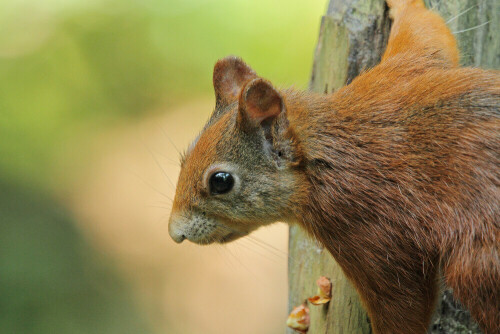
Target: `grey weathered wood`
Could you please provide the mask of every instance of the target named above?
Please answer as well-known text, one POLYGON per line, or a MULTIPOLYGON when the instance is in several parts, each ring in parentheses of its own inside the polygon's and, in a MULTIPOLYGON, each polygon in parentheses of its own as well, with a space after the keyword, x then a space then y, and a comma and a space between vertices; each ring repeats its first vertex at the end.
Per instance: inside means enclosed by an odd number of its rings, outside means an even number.
POLYGON ((426 4, 429 8, 433 8, 447 21, 450 28, 455 33, 461 53, 461 61, 462 65, 494 69, 500 69, 500 1, 496 0, 455 0, 451 1, 439 0, 425 0, 426 4), (468 31, 460 32, 460 31, 476 27, 468 31), (468 9, 463 15, 459 15, 468 9))
MULTIPOLYGON (((330 92, 352 81, 362 70, 372 67, 378 63, 387 43, 390 25, 384 0, 331 0, 326 14, 322 19, 310 85, 310 89, 317 92, 330 92)), ((289 309, 302 303, 304 299, 316 293, 315 280, 322 275, 330 277, 333 282, 333 300, 326 306, 310 306, 311 324, 308 334, 339 333, 370 333, 369 320, 361 304, 357 294, 327 250, 310 238, 298 226, 292 226, 290 230, 289 243, 290 260, 289 265, 289 309)), ((426 0, 427 8, 434 8, 447 20, 452 31, 457 32, 477 26, 489 21, 489 23, 475 29, 458 33, 456 35, 462 56, 462 64, 490 68, 500 68, 500 0, 426 0), (465 14, 459 14, 470 8, 465 14)), ((481 333, 468 314, 453 299, 450 291, 445 291, 439 302, 430 333, 481 333)), ((293 330, 287 329, 287 333, 292 334, 293 330)))
MULTIPOLYGON (((363 70, 374 66, 379 62, 387 41, 390 23, 383 0, 356 0, 336 1, 330 2, 327 14, 322 19, 319 37, 312 74, 310 89, 317 92, 330 92, 348 83, 363 70)), ((328 276, 333 281, 332 294, 334 299, 326 306, 314 306, 310 308, 311 324, 309 332, 313 334, 326 333, 370 333, 369 320, 356 292, 326 249, 315 243, 299 227, 291 227, 289 241, 290 260, 289 267, 289 307, 300 304, 304 299, 316 293, 315 280, 322 275, 328 276)), ((289 328, 287 333, 294 333, 289 328)))

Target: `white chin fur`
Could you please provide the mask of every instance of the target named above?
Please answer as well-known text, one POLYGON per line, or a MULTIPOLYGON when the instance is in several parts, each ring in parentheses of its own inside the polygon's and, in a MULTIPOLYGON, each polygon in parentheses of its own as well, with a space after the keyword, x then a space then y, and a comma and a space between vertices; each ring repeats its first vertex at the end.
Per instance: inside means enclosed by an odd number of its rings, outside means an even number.
POLYGON ((226 243, 237 239, 246 234, 235 231, 209 218, 197 215, 191 215, 189 218, 182 215, 179 215, 170 219, 169 228, 169 234, 175 242, 179 243, 186 239, 194 243, 201 244, 222 243, 226 243))

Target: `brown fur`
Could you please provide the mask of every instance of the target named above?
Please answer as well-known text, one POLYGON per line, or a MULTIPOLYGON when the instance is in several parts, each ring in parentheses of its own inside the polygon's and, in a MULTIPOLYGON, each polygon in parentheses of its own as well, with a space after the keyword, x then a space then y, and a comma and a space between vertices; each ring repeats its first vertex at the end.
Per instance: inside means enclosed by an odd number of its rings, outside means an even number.
POLYGON ((440 271, 457 298, 469 309, 486 334, 500 333, 500 81, 498 72, 457 67, 458 57, 455 40, 440 17, 425 9, 421 0, 387 0, 395 20, 388 47, 381 63, 332 95, 321 95, 290 90, 278 91, 266 81, 259 79, 247 65, 235 58, 220 60, 214 72, 214 83, 218 104, 211 119, 183 160, 170 226, 171 235, 179 242, 186 238, 199 243, 226 242, 247 234, 259 226, 281 220, 299 223, 328 249, 357 289, 369 313, 374 333, 426 333, 435 306, 440 271), (238 177, 237 187, 228 194, 211 196, 206 180, 214 169, 228 171, 238 177), (235 97, 234 90, 244 92, 235 97))

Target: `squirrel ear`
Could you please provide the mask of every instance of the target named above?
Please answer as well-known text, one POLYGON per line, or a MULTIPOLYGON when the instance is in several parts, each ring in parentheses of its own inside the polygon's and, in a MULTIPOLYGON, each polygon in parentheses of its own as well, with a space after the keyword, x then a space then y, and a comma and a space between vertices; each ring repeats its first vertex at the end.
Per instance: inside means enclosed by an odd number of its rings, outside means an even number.
POLYGON ((285 102, 279 92, 274 88, 270 82, 261 78, 256 78, 246 84, 242 91, 240 96, 236 124, 239 129, 247 133, 259 133, 261 129, 264 136, 266 151, 269 152, 278 165, 282 164, 284 160, 292 161, 296 161, 296 150, 292 140, 293 134, 289 126, 285 102))
POLYGON ((233 56, 228 56, 218 61, 214 67, 213 78, 213 82, 216 98, 217 105, 226 105, 236 101, 243 87, 248 81, 257 77, 256 73, 245 63, 240 58, 233 56))
POLYGON ((247 121, 249 121, 255 125, 259 125, 263 123, 268 123, 280 115, 283 107, 283 101, 281 96, 274 88, 270 82, 261 78, 256 78, 249 82, 244 88, 239 99, 239 114, 247 121))

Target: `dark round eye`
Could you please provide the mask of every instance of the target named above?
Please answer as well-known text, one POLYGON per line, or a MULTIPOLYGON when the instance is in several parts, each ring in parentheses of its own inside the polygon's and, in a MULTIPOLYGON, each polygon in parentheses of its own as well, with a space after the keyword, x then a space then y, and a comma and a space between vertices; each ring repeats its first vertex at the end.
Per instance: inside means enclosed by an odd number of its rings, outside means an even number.
POLYGON ((210 177, 209 184, 210 188, 210 192, 214 194, 223 194, 228 192, 233 188, 234 184, 234 179, 232 175, 226 172, 216 172, 210 177))

